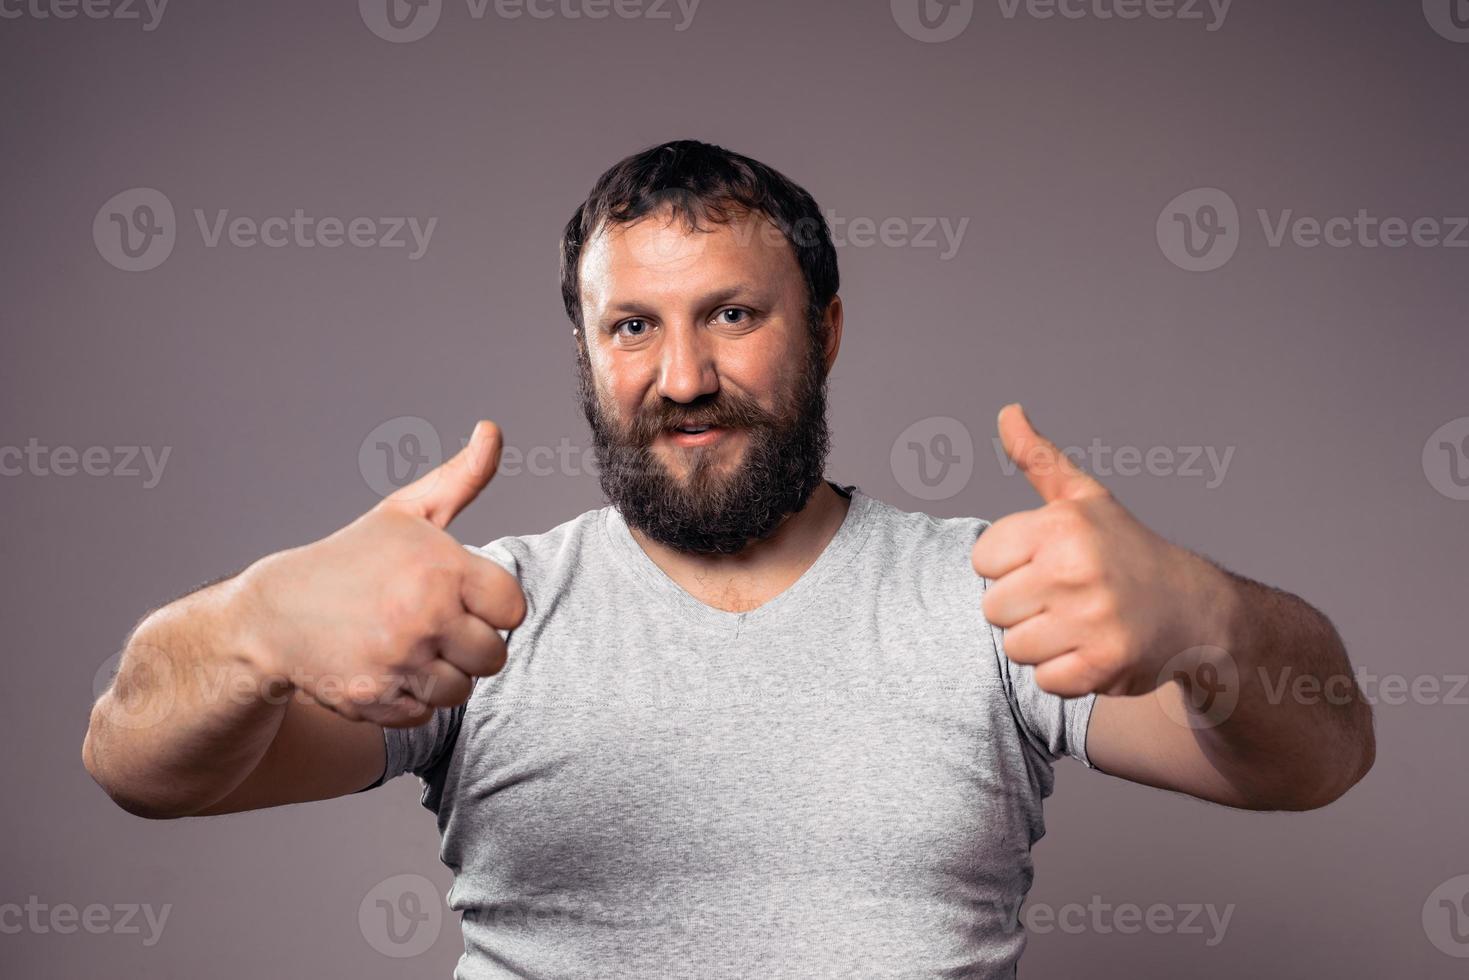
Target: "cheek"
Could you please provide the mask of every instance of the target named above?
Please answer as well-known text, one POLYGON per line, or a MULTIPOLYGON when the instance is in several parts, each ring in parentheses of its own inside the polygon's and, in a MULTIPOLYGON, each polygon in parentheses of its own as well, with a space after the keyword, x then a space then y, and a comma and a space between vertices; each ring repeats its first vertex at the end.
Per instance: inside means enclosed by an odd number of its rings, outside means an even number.
POLYGON ((649 411, 649 395, 650 385, 625 373, 617 376, 599 378, 597 382, 600 401, 604 411, 612 416, 621 426, 628 426, 639 414, 649 411))
POLYGON ((784 351, 747 349, 720 358, 718 365, 721 386, 748 400, 753 400, 768 411, 780 411, 793 396, 804 367, 799 351, 784 351))

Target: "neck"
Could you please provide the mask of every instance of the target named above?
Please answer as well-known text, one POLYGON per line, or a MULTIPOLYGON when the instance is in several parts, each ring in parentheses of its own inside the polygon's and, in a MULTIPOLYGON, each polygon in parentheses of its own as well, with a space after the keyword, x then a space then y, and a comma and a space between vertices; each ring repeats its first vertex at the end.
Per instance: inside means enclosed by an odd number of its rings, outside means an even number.
POLYGON ((658 543, 637 529, 630 532, 648 556, 674 580, 692 592, 714 605, 751 608, 783 590, 813 564, 837 532, 845 518, 850 501, 823 479, 801 510, 788 516, 771 536, 748 544, 739 553, 706 555, 684 553, 658 543))

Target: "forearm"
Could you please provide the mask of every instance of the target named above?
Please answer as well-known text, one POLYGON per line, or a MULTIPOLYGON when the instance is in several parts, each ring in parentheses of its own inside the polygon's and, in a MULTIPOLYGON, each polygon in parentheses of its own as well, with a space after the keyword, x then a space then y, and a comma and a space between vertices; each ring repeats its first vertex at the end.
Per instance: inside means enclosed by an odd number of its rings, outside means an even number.
POLYGON ((187 596, 147 616, 130 638, 113 685, 94 705, 82 755, 90 774, 122 808, 141 816, 160 818, 186 816, 220 799, 243 781, 261 759, 282 723, 291 689, 284 679, 269 677, 242 627, 250 600, 247 584, 238 576, 187 596))
POLYGON ((1375 749, 1371 709, 1354 680, 1349 659, 1338 633, 1326 617, 1296 596, 1223 570, 1216 634, 1222 638, 1220 649, 1203 651, 1197 668, 1180 677, 1196 721, 1193 733, 1212 764, 1243 796, 1261 809, 1310 809, 1334 801, 1361 778, 1372 765, 1375 749), (1238 697, 1228 694, 1231 684, 1238 697))

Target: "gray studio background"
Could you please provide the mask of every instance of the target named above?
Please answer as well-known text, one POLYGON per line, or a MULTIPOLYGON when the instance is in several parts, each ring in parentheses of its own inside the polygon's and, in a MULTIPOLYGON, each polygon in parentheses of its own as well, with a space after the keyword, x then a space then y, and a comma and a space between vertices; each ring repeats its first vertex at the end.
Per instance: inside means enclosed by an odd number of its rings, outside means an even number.
POLYGON ((164 7, 5 0, 0 20, 3 332, 0 342, 0 580, 6 667, 0 694, 0 972, 9 977, 448 977, 462 945, 448 910, 420 954, 399 958, 369 913, 427 880, 439 906, 451 880, 412 776, 356 798, 228 817, 155 824, 128 816, 105 799, 79 761, 90 703, 128 629, 145 610, 266 553, 325 535, 376 502, 390 462, 376 444, 402 448, 397 466, 457 445, 481 415, 498 420, 518 458, 452 529, 465 542, 547 529, 601 502, 574 393, 571 337, 559 304, 554 249, 563 224, 601 170, 626 154, 669 138, 705 138, 764 160, 808 187, 837 223, 848 325, 831 386, 832 476, 909 510, 994 518, 1038 503, 1020 477, 1005 475, 992 445, 994 412, 1016 398, 1061 446, 1097 447, 1107 483, 1145 522, 1173 540, 1313 601, 1336 621, 1377 704, 1377 768, 1337 805, 1298 815, 1235 812, 1061 765, 1029 905, 1072 915, 1032 934, 1021 972, 1036 977, 1460 977, 1469 965, 1469 871, 1464 557, 1469 549, 1469 247, 1452 219, 1469 214, 1469 11, 1460 0, 1140 5, 1088 2, 1075 19, 1006 0, 959 4, 930 29, 911 2, 673 2, 433 3, 399 29, 380 2, 171 2, 164 7), (1399 247, 1375 246, 1366 220, 1315 248, 1309 223, 1362 212, 1418 229, 1399 247), (324 236, 248 247, 250 224, 302 210, 324 236), (1175 926, 1127 931, 1111 906, 1164 906, 1175 926), (910 440, 948 459, 947 483, 924 484, 910 440), (1230 914, 1222 937, 1204 915, 1183 929, 1189 907, 1230 914), (420 256, 406 218, 432 231, 420 256))

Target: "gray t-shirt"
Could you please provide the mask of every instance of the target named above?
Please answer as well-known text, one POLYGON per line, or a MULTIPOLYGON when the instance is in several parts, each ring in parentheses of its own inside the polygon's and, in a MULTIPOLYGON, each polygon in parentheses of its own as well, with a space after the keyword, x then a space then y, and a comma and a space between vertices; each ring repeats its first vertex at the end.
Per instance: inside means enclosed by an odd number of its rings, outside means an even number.
POLYGON ((980 606, 986 584, 970 566, 971 548, 987 521, 904 512, 849 485, 831 484, 852 499, 843 524, 815 563, 788 589, 755 610, 736 614, 704 604, 672 581, 641 549, 614 507, 589 511, 542 534, 503 537, 478 550, 519 577, 528 615, 508 636, 508 663, 498 675, 478 680, 470 700, 416 729, 386 729, 386 780, 411 771, 424 781, 423 803, 438 816, 442 860, 455 874, 448 905, 461 913, 466 949, 454 977, 686 977, 695 978, 1012 977, 1025 942, 1017 917, 1032 879, 1030 848, 1043 834, 1042 801, 1053 789, 1052 763, 1066 754, 1086 764, 1085 735, 1094 697, 1065 700, 1038 689, 1031 668, 1010 663, 980 606))

